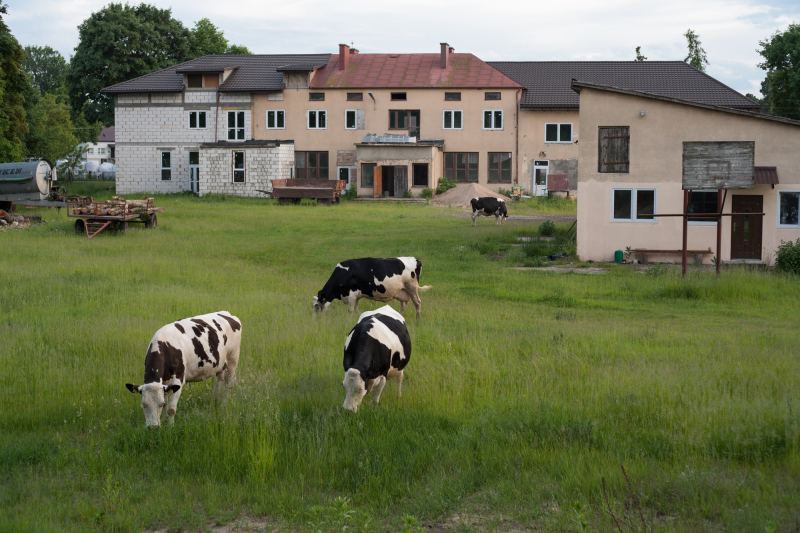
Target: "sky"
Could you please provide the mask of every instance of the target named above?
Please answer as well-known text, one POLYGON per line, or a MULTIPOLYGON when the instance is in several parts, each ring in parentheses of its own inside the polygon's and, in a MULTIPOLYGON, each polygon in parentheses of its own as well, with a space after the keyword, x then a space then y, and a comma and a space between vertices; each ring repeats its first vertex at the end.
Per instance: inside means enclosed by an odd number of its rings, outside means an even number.
MULTIPOLYGON (((172 15, 190 29, 200 19, 208 17, 231 43, 247 46, 253 53, 338 53, 338 43, 351 44, 362 53, 438 53, 442 42, 447 42, 458 52, 469 52, 486 61, 633 60, 637 45, 649 60, 684 60, 687 50, 684 34, 689 27, 698 34, 709 61, 706 72, 737 91, 758 95, 764 71, 758 67, 760 42, 800 21, 800 2, 781 0, 762 2, 755 0, 672 0, 668 2, 648 2, 629 0, 574 0, 567 2, 532 0, 462 0, 458 1, 410 0, 399 2, 352 0, 345 2, 314 0, 229 0, 149 0, 149 4, 172 9, 172 15)), ((105 0, 4 0, 9 10, 4 19, 21 45, 51 46, 69 59, 78 43, 78 25, 109 2, 105 0)))

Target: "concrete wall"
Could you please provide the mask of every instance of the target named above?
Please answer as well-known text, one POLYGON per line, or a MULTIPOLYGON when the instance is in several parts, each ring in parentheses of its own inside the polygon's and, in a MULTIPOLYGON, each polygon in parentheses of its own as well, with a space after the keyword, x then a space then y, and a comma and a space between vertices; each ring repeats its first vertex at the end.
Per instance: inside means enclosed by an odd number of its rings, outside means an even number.
POLYGON ((575 174, 574 178, 572 166, 568 171, 556 171, 552 168, 554 160, 565 161, 577 159, 579 151, 579 143, 574 142, 579 140, 579 110, 569 111, 537 111, 522 109, 520 113, 519 133, 520 167, 519 183, 523 188, 526 194, 530 194, 534 175, 533 166, 535 160, 546 160, 550 161, 549 173, 570 173, 570 189, 577 189, 577 168, 574 169, 575 174), (545 127, 546 123, 572 123, 572 143, 545 143, 545 127))
POLYGON ((200 183, 199 192, 200 196, 207 194, 226 194, 239 196, 264 197, 264 193, 258 191, 272 191, 272 179, 288 179, 294 163, 294 147, 290 144, 283 144, 276 147, 246 147, 241 148, 245 153, 245 183, 233 183, 233 152, 240 149, 228 147, 203 147, 200 151, 200 183))
MULTIPOLYGON (((680 249, 682 239, 681 218, 661 218, 654 222, 611 222, 611 196, 613 187, 647 187, 657 189, 656 213, 681 213, 683 200, 682 181, 682 142, 687 141, 755 141, 755 166, 776 166, 781 185, 758 185, 752 190, 729 190, 724 211, 731 212, 732 194, 762 195, 764 208, 762 243, 762 260, 773 262, 779 241, 800 239, 800 229, 777 228, 778 190, 800 190, 800 126, 725 112, 647 98, 583 88, 581 92, 580 120, 582 127, 579 162, 578 239, 578 254, 583 260, 613 261, 614 251, 627 248, 680 249), (602 126, 630 126, 630 173, 601 173, 597 172, 598 130, 602 126)), ((716 225, 712 223, 689 223, 688 248, 716 250, 716 225)), ((731 245, 731 217, 722 217, 722 260, 729 260, 731 245)), ((679 256, 658 256, 660 260, 677 260, 679 256)))

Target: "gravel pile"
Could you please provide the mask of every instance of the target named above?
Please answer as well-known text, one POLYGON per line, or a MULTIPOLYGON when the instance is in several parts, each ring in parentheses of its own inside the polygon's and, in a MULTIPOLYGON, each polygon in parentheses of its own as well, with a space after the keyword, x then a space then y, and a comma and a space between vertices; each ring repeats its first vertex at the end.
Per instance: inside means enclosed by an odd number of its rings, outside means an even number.
POLYGON ((474 183, 468 184, 460 184, 440 195, 433 196, 432 202, 436 204, 443 204, 458 207, 471 207, 471 199, 478 197, 493 197, 509 201, 511 199, 495 192, 481 185, 474 183))

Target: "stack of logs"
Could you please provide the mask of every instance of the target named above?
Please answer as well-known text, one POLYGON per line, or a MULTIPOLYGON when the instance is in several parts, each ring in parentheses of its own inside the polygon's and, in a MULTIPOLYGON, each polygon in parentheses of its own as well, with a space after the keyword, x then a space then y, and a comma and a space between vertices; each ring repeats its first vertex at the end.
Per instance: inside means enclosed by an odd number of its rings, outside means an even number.
POLYGON ((150 208, 152 208, 154 202, 154 198, 148 198, 140 200, 126 200, 119 196, 112 196, 112 201, 117 202, 124 203, 127 207, 130 214, 146 214, 150 208))
POLYGON ((23 215, 20 215, 12 213, 8 213, 0 208, 0 226, 12 226, 29 225, 30 221, 23 215))
POLYGON ((150 198, 139 200, 126 200, 118 196, 114 196, 110 202, 98 203, 90 203, 86 205, 73 208, 73 214, 90 214, 98 216, 140 215, 148 213, 149 208, 152 208, 154 198, 150 198))

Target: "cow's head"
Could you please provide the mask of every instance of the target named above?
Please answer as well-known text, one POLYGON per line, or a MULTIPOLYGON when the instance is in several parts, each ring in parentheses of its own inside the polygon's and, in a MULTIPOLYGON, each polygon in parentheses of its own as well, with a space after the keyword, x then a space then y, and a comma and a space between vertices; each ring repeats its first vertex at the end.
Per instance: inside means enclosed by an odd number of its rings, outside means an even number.
POLYGON ((314 310, 318 312, 324 311, 328 309, 331 303, 331 302, 326 299, 324 295, 323 296, 321 291, 318 295, 313 297, 312 304, 314 310))
POLYGON ((178 391, 181 386, 176 384, 167 386, 160 383, 150 383, 139 386, 130 383, 125 385, 130 392, 142 394, 142 407, 145 416, 146 426, 150 428, 158 428, 160 425, 160 421, 163 407, 166 403, 166 397, 167 393, 173 393, 178 391))
POLYGON ((367 392, 366 388, 366 384, 362 378, 360 373, 357 369, 351 368, 345 372, 343 384, 346 394, 346 398, 343 405, 345 409, 357 412, 358 407, 363 399, 367 392))

